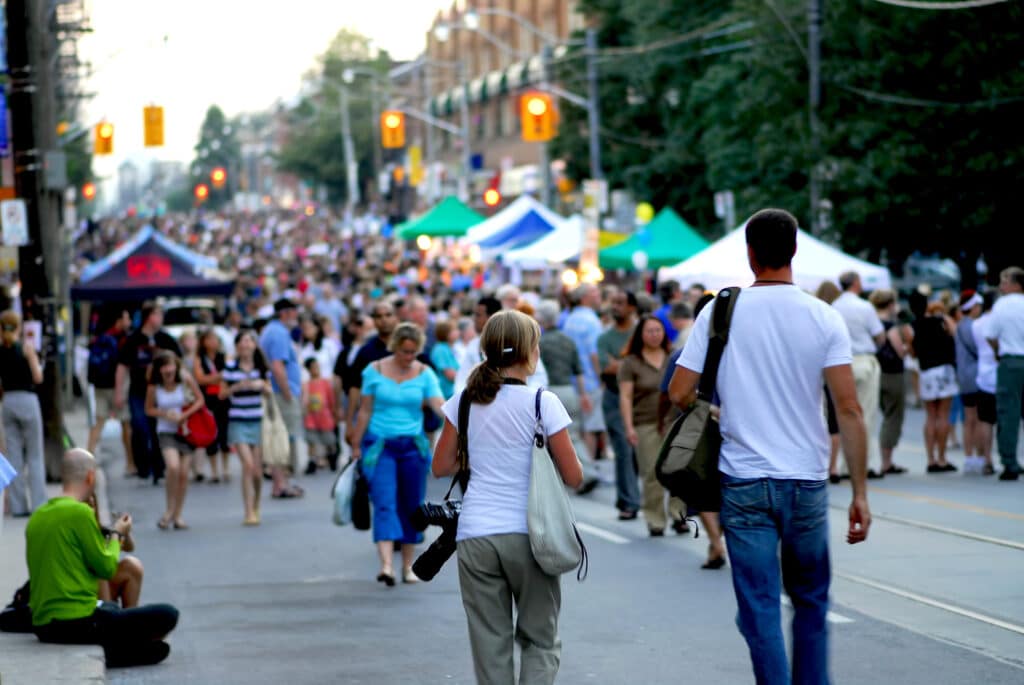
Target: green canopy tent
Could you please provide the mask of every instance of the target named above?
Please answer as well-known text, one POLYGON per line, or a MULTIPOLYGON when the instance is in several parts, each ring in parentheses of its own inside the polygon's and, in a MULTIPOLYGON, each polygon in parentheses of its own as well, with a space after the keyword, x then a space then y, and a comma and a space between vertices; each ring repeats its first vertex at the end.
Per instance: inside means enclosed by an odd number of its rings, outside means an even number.
POLYGON ((675 265, 708 247, 710 243, 670 208, 665 208, 646 225, 626 240, 599 252, 599 265, 605 269, 635 269, 634 254, 640 252, 647 253, 647 268, 654 269, 675 265))
POLYGON ((403 223, 396 227, 396 233, 403 240, 414 240, 421 235, 426 235, 431 237, 464 236, 469 228, 483 221, 485 217, 470 208, 453 196, 448 196, 424 214, 412 220, 403 223))

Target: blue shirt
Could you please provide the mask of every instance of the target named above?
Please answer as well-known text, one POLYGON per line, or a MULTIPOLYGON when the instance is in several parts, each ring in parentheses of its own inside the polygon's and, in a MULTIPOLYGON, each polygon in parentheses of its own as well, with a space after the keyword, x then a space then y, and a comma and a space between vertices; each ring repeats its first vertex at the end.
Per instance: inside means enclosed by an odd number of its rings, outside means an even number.
POLYGON ((654 312, 654 315, 663 323, 667 337, 670 343, 674 343, 680 332, 675 328, 669 315, 671 310, 671 304, 666 304, 654 312))
POLYGON ((437 342, 430 353, 430 359, 433 365, 438 372, 438 381, 443 396, 446 400, 452 397, 454 393, 454 382, 447 379, 443 372, 447 369, 451 369, 458 370, 459 365, 451 346, 445 342, 437 342))
POLYGON ((563 327, 564 333, 570 337, 576 345, 583 371, 584 387, 587 392, 595 392, 600 386, 598 370, 594 368, 593 359, 597 354, 597 340, 603 331, 601 323, 595 311, 588 307, 581 306, 574 308, 567 318, 563 327))
POLYGON ((373 409, 368 428, 369 433, 378 438, 414 437, 423 433, 423 406, 426 400, 433 398, 443 398, 437 377, 433 370, 426 366, 418 376, 400 383, 379 373, 373 364, 365 368, 362 375, 362 395, 374 397, 373 409))
MULTIPOLYGON (((301 375, 296 351, 288 328, 276 319, 268 323, 264 329, 260 339, 260 345, 267 359, 268 366, 275 361, 283 361, 285 366, 289 389, 294 397, 299 397, 301 393, 301 375)), ((272 388, 275 393, 280 393, 281 389, 278 385, 276 377, 271 372, 272 388)))

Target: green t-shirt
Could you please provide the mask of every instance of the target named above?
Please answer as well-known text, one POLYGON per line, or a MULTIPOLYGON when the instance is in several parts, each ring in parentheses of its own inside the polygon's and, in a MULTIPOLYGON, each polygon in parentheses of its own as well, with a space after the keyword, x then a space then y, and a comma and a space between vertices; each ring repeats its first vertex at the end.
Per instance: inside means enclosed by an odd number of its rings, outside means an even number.
POLYGON ((97 607, 97 585, 99 580, 112 578, 116 571, 120 553, 120 544, 116 539, 108 542, 103 536, 93 511, 87 504, 68 497, 55 497, 34 512, 26 527, 26 556, 31 586, 30 603, 34 625, 41 626, 56 620, 73 620, 91 615, 97 607))
MULTIPOLYGON (((628 344, 633 334, 633 327, 626 331, 620 331, 613 327, 602 333, 597 342, 598 362, 600 367, 599 371, 605 369, 611 359, 623 359, 622 350, 628 344)), ((618 394, 618 383, 615 375, 608 375, 601 373, 601 378, 609 392, 618 394)))

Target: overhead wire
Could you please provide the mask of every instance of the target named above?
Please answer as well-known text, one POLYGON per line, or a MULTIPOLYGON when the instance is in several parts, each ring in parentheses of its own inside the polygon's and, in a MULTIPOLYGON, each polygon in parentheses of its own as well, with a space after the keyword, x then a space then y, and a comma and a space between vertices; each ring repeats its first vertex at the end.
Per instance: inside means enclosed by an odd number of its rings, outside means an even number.
POLYGON ((910 9, 940 11, 949 11, 973 9, 990 6, 1007 2, 1016 1, 1014 0, 962 0, 950 2, 939 1, 935 2, 930 2, 926 0, 873 0, 877 3, 910 9))

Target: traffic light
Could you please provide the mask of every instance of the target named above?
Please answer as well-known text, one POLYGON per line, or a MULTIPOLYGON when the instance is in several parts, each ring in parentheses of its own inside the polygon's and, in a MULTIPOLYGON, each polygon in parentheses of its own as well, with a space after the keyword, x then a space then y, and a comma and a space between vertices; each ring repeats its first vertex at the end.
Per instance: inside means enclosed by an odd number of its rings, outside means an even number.
POLYGON ((497 206, 501 201, 501 192, 495 188, 488 188, 483 195, 483 200, 485 205, 492 208, 497 206))
POLYGON ((104 122, 96 125, 95 130, 94 155, 109 155, 113 154, 113 142, 114 128, 112 123, 104 122))
POLYGON ((213 186, 218 189, 223 188, 226 182, 227 176, 226 170, 222 167, 216 167, 211 172, 210 176, 213 186))
POLYGON ((94 200, 96 196, 97 192, 96 187, 94 183, 90 181, 85 183, 82 187, 82 192, 81 190, 82 197, 85 201, 90 202, 94 200))
POLYGON ((194 189, 194 193, 197 203, 201 203, 205 201, 209 196, 210 191, 208 185, 201 183, 196 185, 194 189))
POLYGON ((520 101, 520 114, 522 133, 522 140, 530 142, 547 142, 555 136, 557 129, 557 115, 550 94, 533 91, 524 94, 520 101))
POLYGON ((160 147, 164 145, 164 123, 163 108, 158 106, 148 106, 144 108, 144 143, 145 147, 160 147))
POLYGON ((380 124, 382 147, 390 149, 405 147, 405 116, 403 112, 394 110, 388 110, 381 113, 380 124))

